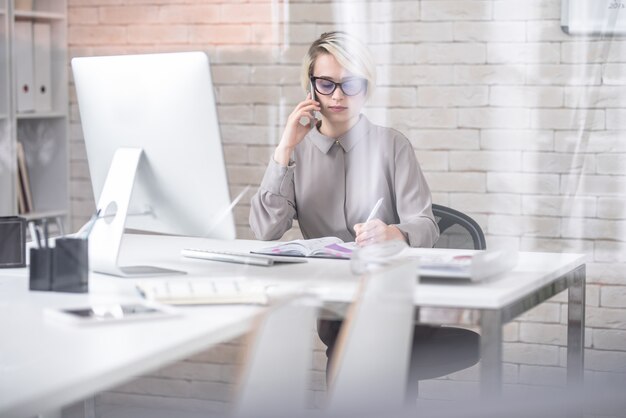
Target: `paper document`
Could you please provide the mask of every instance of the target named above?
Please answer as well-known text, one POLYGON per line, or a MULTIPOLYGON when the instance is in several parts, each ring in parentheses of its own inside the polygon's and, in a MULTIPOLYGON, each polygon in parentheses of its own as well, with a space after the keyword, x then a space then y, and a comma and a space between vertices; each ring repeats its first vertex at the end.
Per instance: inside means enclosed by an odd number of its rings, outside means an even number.
POLYGON ((477 281, 510 271, 517 263, 517 253, 512 251, 481 251, 464 254, 441 254, 423 255, 419 256, 419 276, 430 277, 468 279, 472 281, 477 281))

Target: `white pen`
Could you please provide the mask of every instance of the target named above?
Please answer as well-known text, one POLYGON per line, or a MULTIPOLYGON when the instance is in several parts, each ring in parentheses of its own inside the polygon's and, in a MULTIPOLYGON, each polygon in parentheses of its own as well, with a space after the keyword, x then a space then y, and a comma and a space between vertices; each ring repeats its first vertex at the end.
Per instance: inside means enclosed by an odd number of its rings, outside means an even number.
POLYGON ((376 215, 384 199, 385 198, 380 198, 376 203, 365 222, 366 223, 372 220, 376 215))

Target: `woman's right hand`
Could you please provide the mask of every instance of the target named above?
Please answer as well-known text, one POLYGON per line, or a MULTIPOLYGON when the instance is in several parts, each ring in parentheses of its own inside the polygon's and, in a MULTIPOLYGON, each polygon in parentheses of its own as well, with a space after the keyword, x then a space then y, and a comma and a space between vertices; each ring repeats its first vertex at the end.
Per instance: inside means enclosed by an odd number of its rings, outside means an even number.
POLYGON ((274 155, 274 160, 281 165, 287 166, 292 153, 295 148, 312 128, 315 125, 310 122, 315 121, 314 111, 320 111, 320 107, 319 102, 311 99, 310 93, 307 93, 307 99, 299 103, 288 117, 285 129, 279 144, 276 149, 274 155), (299 121, 303 118, 309 119, 309 124, 303 125, 299 121))

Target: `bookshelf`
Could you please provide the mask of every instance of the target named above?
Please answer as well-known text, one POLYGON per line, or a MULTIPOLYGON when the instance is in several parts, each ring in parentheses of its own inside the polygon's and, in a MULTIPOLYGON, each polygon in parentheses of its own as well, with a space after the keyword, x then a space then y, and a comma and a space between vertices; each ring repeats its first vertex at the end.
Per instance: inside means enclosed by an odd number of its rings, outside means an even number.
POLYGON ((28 185, 32 199, 32 209, 22 215, 31 220, 53 217, 63 219, 66 224, 69 213, 69 162, 68 123, 67 4, 66 0, 0 0, 0 97, 0 155, 10 156, 0 163, 0 215, 14 215, 19 213, 20 187, 20 172, 18 168, 18 141, 24 151, 24 157, 29 179, 28 185), (31 76, 25 68, 33 68, 31 76), (24 57, 32 57, 30 64, 24 57), (34 99, 28 99, 28 91, 34 99))
MULTIPOLYGON (((13 144, 11 137, 10 100, 9 77, 10 79, 9 64, 9 33, 8 0, 0 0, 0 156, 10 156, 14 155, 13 144)), ((8 215, 15 214, 16 203, 15 202, 15 192, 14 173, 15 165, 13 157, 8 159, 2 158, 0 161, 0 215, 8 215)))

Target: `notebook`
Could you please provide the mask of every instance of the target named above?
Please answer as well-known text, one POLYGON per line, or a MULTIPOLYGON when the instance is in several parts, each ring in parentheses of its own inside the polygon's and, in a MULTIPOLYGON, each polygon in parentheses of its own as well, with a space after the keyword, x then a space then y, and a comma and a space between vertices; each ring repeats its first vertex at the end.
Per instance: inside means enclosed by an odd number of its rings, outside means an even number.
POLYGON ((295 240, 282 243, 272 246, 253 251, 254 254, 262 254, 280 256, 307 257, 329 258, 350 259, 354 250, 358 248, 355 242, 345 243, 340 239, 336 237, 324 237, 320 238, 304 240, 295 240))

